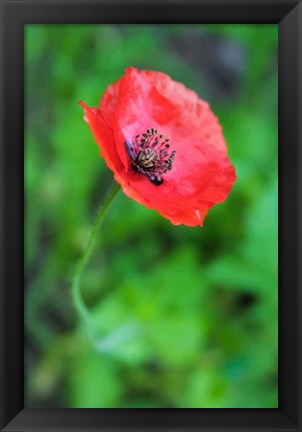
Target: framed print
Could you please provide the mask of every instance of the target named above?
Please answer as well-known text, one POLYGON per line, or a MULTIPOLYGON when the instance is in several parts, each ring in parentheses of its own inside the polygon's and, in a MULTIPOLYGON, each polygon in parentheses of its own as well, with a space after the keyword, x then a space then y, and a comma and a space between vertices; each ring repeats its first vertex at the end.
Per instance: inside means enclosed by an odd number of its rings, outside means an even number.
POLYGON ((295 1, 131 1, 29 1, 1 0, 1 125, 1 431, 61 430, 139 431, 190 430, 301 431, 301 150, 301 1, 295 1))

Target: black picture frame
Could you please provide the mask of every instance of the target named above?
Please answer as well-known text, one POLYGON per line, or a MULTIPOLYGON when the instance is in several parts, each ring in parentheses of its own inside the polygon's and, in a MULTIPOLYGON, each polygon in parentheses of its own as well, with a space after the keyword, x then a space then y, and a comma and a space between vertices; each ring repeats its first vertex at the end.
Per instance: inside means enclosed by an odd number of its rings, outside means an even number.
POLYGON ((111 431, 138 430, 159 431, 167 430, 206 431, 242 430, 249 431, 301 431, 301 311, 301 163, 301 93, 302 59, 301 52, 302 6, 299 0, 268 0, 246 1, 242 0, 152 1, 93 1, 77 0, 57 1, 1 0, 1 11, 1 193, 1 431, 111 431), (71 409, 24 409, 23 391, 24 387, 24 345, 24 319, 23 300, 24 276, 23 253, 24 193, 23 182, 24 142, 23 73, 24 67, 23 26, 32 23, 218 23, 278 23, 279 29, 279 360, 279 409, 71 409))

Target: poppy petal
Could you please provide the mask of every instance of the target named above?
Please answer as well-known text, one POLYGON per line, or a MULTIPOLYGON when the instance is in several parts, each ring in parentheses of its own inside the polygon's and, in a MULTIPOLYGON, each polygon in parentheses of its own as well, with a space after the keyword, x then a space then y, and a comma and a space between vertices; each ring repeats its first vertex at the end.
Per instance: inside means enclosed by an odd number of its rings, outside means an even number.
POLYGON ((99 109, 95 108, 90 108, 82 101, 78 102, 84 109, 84 119, 88 124, 94 136, 94 138, 100 149, 101 156, 105 159, 108 167, 112 170, 120 170, 121 166, 121 162, 115 147, 113 131, 105 122, 101 113, 99 109))

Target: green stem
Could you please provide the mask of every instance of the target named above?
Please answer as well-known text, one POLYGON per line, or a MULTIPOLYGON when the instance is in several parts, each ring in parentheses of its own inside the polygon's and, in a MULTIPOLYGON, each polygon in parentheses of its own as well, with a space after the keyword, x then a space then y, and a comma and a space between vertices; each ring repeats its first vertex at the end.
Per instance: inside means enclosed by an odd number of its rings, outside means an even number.
POLYGON ((72 296, 75 307, 80 317, 84 322, 90 330, 94 331, 94 323, 90 313, 82 298, 80 287, 81 276, 82 272, 90 257, 92 253, 95 243, 96 235, 105 216, 114 198, 120 189, 118 184, 113 190, 105 201, 101 205, 98 211, 90 236, 85 250, 78 262, 75 271, 72 281, 72 296))

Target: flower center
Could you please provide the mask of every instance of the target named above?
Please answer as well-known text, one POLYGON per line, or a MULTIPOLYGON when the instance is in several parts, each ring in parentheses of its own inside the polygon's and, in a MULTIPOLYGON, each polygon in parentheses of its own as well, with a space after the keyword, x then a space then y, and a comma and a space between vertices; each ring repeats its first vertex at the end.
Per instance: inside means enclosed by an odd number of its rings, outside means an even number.
POLYGON ((163 139, 163 136, 159 134, 157 130, 153 128, 151 128, 141 135, 137 135, 132 141, 132 143, 126 140, 126 145, 129 156, 130 156, 133 168, 138 172, 147 176, 152 183, 157 186, 161 185, 163 181, 162 175, 172 169, 174 159, 176 152, 174 151, 170 152, 169 150, 170 146, 168 138, 163 139))

